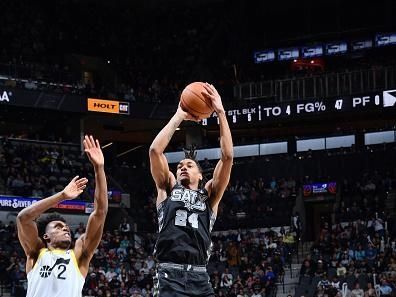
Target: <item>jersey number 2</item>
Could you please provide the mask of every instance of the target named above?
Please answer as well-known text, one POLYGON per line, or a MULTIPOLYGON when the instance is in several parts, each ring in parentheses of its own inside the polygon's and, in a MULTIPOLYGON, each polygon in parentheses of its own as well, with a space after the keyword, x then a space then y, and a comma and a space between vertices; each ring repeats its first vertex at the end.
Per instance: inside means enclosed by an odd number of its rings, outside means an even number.
POLYGON ((58 275, 57 278, 60 279, 64 280, 67 278, 62 275, 65 273, 66 269, 66 265, 62 265, 64 264, 58 266, 58 270, 62 270, 61 271, 58 275))
POLYGON ((187 226, 187 220, 193 228, 198 229, 198 214, 196 213, 192 213, 189 217, 186 210, 177 210, 176 213, 175 221, 175 225, 180 226, 187 226))

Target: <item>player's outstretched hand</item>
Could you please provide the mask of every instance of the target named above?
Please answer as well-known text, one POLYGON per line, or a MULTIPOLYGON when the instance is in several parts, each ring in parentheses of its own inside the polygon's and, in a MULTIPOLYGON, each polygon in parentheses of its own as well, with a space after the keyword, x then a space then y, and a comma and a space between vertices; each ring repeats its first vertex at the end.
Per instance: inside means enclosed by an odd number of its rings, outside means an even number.
POLYGON ((70 182, 64 189, 63 192, 63 196, 64 200, 70 200, 74 199, 80 195, 83 191, 85 188, 88 181, 86 178, 80 178, 79 180, 79 176, 75 176, 70 182))
POLYGON ((96 140, 91 136, 86 135, 83 142, 84 146, 84 150, 93 166, 96 167, 104 166, 104 157, 98 140, 96 138, 96 140))

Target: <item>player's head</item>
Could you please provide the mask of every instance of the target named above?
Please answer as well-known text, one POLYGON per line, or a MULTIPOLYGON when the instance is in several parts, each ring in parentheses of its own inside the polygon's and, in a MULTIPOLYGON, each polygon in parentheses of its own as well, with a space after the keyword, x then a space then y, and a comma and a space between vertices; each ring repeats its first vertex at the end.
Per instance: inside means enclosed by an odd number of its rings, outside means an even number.
POLYGON ((47 247, 50 246, 55 248, 64 249, 68 249, 71 245, 72 242, 71 237, 71 232, 69 227, 66 223, 65 219, 59 215, 53 214, 43 218, 38 221, 38 225, 39 235, 47 247))
POLYGON ((189 150, 185 150, 185 158, 178 163, 177 168, 176 177, 178 182, 179 182, 184 186, 194 188, 199 188, 200 185, 203 179, 202 169, 199 164, 196 160, 196 153, 193 147, 189 150))

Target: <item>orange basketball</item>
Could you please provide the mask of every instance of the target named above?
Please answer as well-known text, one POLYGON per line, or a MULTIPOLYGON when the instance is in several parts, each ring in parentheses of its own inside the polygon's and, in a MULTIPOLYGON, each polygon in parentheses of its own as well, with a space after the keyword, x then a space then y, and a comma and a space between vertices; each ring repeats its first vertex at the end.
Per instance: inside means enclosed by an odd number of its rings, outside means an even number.
POLYGON ((181 107, 183 110, 200 119, 204 119, 209 117, 213 113, 213 109, 210 98, 208 99, 202 95, 202 92, 207 92, 204 87, 204 83, 200 82, 193 82, 185 87, 181 95, 180 102, 181 107))

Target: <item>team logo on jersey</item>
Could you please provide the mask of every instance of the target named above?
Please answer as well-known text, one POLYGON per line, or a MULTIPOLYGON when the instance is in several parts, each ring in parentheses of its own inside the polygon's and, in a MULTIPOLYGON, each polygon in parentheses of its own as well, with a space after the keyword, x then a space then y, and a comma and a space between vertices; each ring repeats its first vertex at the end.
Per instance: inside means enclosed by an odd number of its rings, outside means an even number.
POLYGON ((47 265, 43 265, 45 266, 42 266, 39 273, 42 278, 46 278, 50 276, 52 271, 51 267, 47 265))
POLYGON ((205 200, 207 199, 207 195, 205 195, 202 193, 193 190, 181 188, 177 188, 172 191, 171 196, 171 200, 173 201, 177 201, 184 202, 186 208, 191 211, 191 210, 195 210, 204 211, 206 208, 205 200))
POLYGON ((68 265, 70 261, 70 259, 58 258, 53 266, 51 267, 47 265, 43 265, 40 269, 40 271, 39 273, 42 278, 46 278, 50 276, 53 270, 57 265, 64 264, 68 265))

